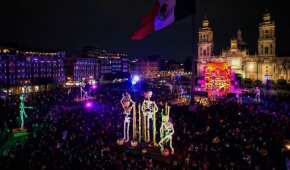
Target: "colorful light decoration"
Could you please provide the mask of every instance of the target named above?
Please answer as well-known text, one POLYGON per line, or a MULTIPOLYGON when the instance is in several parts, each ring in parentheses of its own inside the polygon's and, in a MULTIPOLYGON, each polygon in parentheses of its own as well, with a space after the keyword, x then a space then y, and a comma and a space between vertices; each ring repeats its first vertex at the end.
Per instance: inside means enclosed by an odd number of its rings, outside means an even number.
POLYGON ((144 138, 144 142, 145 140, 148 144, 151 140, 151 134, 150 136, 151 129, 150 122, 152 122, 153 126, 153 144, 154 146, 157 145, 156 140, 156 113, 158 112, 158 108, 155 102, 150 100, 153 94, 152 91, 148 91, 144 93, 144 96, 145 98, 142 104, 141 108, 143 115, 143 120, 144 138))
POLYGON ((80 88, 80 96, 75 98, 75 101, 80 102, 86 101, 94 99, 94 98, 88 95, 88 91, 85 90, 85 84, 84 82, 80 82, 79 86, 80 88))
POLYGON ((174 154, 174 149, 172 145, 172 140, 174 132, 174 130, 173 123, 169 121, 170 109, 170 105, 169 107, 166 103, 165 110, 165 115, 163 112, 163 108, 161 113, 162 119, 162 121, 160 129, 160 140, 159 144, 161 153, 165 156, 167 156, 169 155, 169 151, 166 147, 165 149, 165 145, 169 143, 169 146, 171 150, 171 154, 174 154))
POLYGON ((209 96, 224 96, 232 91, 232 85, 231 83, 233 79, 233 73, 231 68, 227 63, 221 62, 211 62, 213 63, 209 63, 205 66, 204 73, 204 81, 202 81, 202 87, 207 91, 209 96))
POLYGON ((24 119, 28 117, 27 116, 25 109, 32 109, 32 107, 26 107, 25 104, 25 95, 23 94, 21 94, 19 98, 20 99, 19 110, 20 108, 19 113, 21 121, 21 125, 20 128, 23 129, 24 129, 24 119))
POLYGON ((124 143, 129 141, 129 135, 130 121, 129 116, 133 109, 133 138, 131 141, 131 146, 136 147, 138 144, 138 142, 141 143, 143 138, 143 141, 148 143, 151 142, 151 132, 153 135, 153 144, 154 146, 158 146, 156 142, 156 113, 158 112, 158 108, 155 102, 150 100, 152 96, 152 91, 149 91, 144 93, 145 100, 141 103, 143 104, 138 104, 138 114, 135 112, 137 112, 136 105, 129 96, 131 96, 129 94, 123 95, 121 102, 124 112, 125 116, 124 125, 124 138, 122 139, 118 139, 117 142, 118 145, 123 145, 124 143), (151 127, 153 129, 153 133, 151 129, 151 127))
POLYGON ((133 109, 134 106, 135 108, 135 103, 131 98, 130 94, 128 93, 124 94, 123 95, 123 96, 121 100, 121 104, 123 108, 123 113, 125 117, 124 120, 123 127, 124 125, 123 132, 123 141, 128 142, 130 139, 129 131, 130 131, 131 118, 130 116, 133 109))
MULTIPOLYGON (((123 138, 117 140, 117 144, 120 145, 122 145, 130 140, 130 134, 129 136, 130 130, 131 118, 130 116, 133 109, 133 137, 131 141, 131 145, 132 147, 136 147, 138 145, 137 136, 137 128, 136 130, 137 123, 136 106, 135 102, 131 99, 131 97, 129 93, 125 93, 120 101, 123 109, 123 113, 125 116, 123 126, 123 138)), ((140 116, 140 112, 139 110, 139 114, 140 116)), ((140 122, 139 124, 140 127, 140 122)), ((141 121, 137 121, 139 122, 141 121)), ((140 105, 139 106, 140 108, 140 105)))
MULTIPOLYGON (((158 112, 158 108, 155 102, 150 100, 153 94, 151 90, 144 93, 144 101, 136 107, 137 106, 134 101, 133 102, 129 93, 123 94, 121 101, 122 106, 124 111, 123 112, 125 116, 123 126, 123 138, 117 140, 117 145, 123 145, 130 141, 130 136, 131 112, 133 112, 133 137, 131 140, 131 147, 136 147, 140 143, 144 142, 149 144, 149 146, 157 147, 160 146, 161 148, 161 152, 163 156, 169 156, 170 154, 174 154, 174 149, 172 145, 172 140, 174 132, 173 123, 169 120, 170 106, 165 105, 165 114, 163 114, 163 109, 161 114, 162 118, 162 123, 160 129, 160 142, 156 144, 156 113, 158 112), (153 137, 151 142, 151 140, 151 133, 153 137), (169 148, 166 147, 168 144, 169 148)), ((142 151, 147 152, 147 148, 143 148, 142 151)))

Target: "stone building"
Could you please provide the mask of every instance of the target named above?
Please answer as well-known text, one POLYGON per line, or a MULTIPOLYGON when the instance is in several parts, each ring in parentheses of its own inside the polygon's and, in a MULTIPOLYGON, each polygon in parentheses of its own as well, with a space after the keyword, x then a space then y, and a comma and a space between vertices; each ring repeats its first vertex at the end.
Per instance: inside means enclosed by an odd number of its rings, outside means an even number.
POLYGON ((245 44, 242 37, 242 32, 239 30, 236 37, 232 39, 230 44, 230 48, 222 51, 222 53, 218 55, 214 55, 213 52, 214 43, 213 36, 213 32, 208 19, 206 18, 203 20, 201 28, 199 29, 198 36, 199 37, 198 46, 197 73, 199 78, 203 78, 204 69, 209 62, 226 62, 231 65, 231 67, 236 74, 240 74, 244 78, 248 78, 254 80, 260 80, 265 83, 268 80, 277 80, 282 79, 290 81, 290 57, 281 56, 277 56, 276 49, 275 22, 271 18, 270 13, 266 12, 263 16, 262 21, 259 25, 259 37, 257 42, 257 46, 258 52, 254 55, 250 55, 248 51, 245 47, 245 44))

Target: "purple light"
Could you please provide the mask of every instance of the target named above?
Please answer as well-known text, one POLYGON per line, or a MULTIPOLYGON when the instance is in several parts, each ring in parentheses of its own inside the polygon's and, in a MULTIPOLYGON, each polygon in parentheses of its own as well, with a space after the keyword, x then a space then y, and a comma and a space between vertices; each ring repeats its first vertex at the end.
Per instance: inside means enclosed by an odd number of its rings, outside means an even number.
POLYGON ((92 89, 96 89, 97 87, 98 86, 94 85, 93 84, 92 89))
POLYGON ((90 102, 86 102, 85 107, 87 108, 91 108, 92 107, 92 103, 90 102))

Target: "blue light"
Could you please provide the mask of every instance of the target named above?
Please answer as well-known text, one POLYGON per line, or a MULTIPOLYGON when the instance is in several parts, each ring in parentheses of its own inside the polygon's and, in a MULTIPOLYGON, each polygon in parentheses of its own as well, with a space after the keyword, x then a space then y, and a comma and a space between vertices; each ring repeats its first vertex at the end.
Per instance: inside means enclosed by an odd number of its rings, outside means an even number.
POLYGON ((132 85, 135 85, 140 81, 140 77, 138 75, 134 75, 132 78, 132 82, 131 80, 132 85))

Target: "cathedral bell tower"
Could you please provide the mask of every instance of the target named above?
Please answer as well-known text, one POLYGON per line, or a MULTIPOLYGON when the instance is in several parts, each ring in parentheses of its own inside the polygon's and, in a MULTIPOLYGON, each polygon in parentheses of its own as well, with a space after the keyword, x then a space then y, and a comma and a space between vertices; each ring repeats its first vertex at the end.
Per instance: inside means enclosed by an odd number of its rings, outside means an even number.
POLYGON ((202 76, 201 74, 206 63, 209 59, 213 57, 213 45, 214 47, 213 38, 213 32, 210 26, 209 21, 206 16, 202 22, 202 25, 198 33, 198 68, 197 70, 199 78, 201 76, 202 76))
POLYGON ((259 27, 259 31, 258 50, 258 55, 261 56, 266 56, 271 57, 276 56, 276 46, 275 27, 275 22, 271 20, 271 16, 269 12, 266 12, 263 17, 263 21, 260 23, 259 27))
POLYGON ((209 21, 206 16, 202 23, 202 27, 199 29, 199 33, 198 50, 198 57, 201 58, 208 59, 212 57, 213 55, 213 32, 210 26, 209 25, 209 21))

